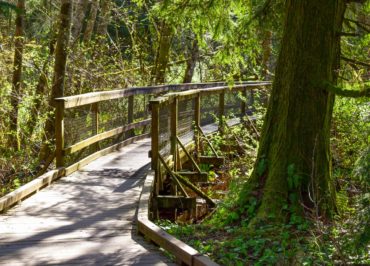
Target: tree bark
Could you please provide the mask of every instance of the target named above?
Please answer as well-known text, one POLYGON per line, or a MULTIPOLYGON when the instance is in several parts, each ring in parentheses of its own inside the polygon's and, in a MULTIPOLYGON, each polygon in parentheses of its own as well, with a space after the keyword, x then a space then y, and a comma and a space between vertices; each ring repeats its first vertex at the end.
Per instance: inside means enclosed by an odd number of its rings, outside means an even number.
MULTIPOLYGON (((70 38, 71 26, 72 4, 72 0, 62 0, 61 7, 59 22, 59 27, 57 40, 55 52, 55 56, 54 71, 53 82, 51 94, 49 101, 49 106, 54 106, 54 99, 60 97, 64 96, 64 84, 68 51, 69 40, 70 38)), ((55 118, 52 116, 46 121, 45 130, 45 134, 46 138, 44 142, 49 142, 53 143, 54 129, 55 118)), ((50 148, 50 143, 45 143, 40 152, 40 161, 44 161, 50 154, 52 152, 50 148)))
POLYGON ((87 43, 91 40, 93 34, 94 28, 96 21, 97 13, 99 5, 99 4, 98 0, 92 0, 89 14, 86 24, 86 26, 83 38, 84 42, 87 43))
POLYGON ((74 5, 73 18, 72 27, 71 31, 72 39, 75 40, 79 38, 82 30, 83 23, 85 18, 86 10, 88 6, 88 0, 77 0, 74 5))
POLYGON ((280 53, 278 59, 273 86, 261 137, 257 158, 251 178, 240 195, 241 203, 247 205, 251 197, 257 198, 258 204, 258 209, 250 225, 253 226, 268 219, 281 220, 285 218, 284 206, 290 206, 289 211, 303 213, 302 204, 317 215, 329 218, 335 209, 335 191, 331 174, 330 135, 330 128, 334 99, 334 94, 328 91, 322 86, 323 82, 336 83, 335 71, 338 66, 338 60, 340 52, 339 45, 340 37, 336 34, 341 27, 345 9, 345 0, 303 0, 299 1, 289 0, 286 3, 286 11, 285 28, 280 53))
POLYGON ((15 46, 14 61, 12 83, 11 101, 12 111, 10 117, 10 130, 11 134, 9 140, 9 146, 15 148, 19 149, 18 126, 18 107, 21 99, 22 75, 23 48, 24 46, 24 24, 25 4, 25 0, 18 0, 17 7, 19 11, 16 18, 15 22, 16 26, 15 33, 15 46))
POLYGON ((197 39, 194 39, 190 53, 190 57, 188 59, 186 63, 186 67, 183 83, 190 83, 192 80, 194 73, 195 67, 199 57, 199 49, 197 39))
POLYGON ((163 84, 165 81, 165 77, 167 65, 169 60, 169 56, 172 39, 172 28, 164 22, 162 22, 159 39, 159 42, 156 56, 154 72, 155 84, 163 84))
POLYGON ((110 19, 110 16, 112 5, 110 0, 101 0, 100 3, 100 10, 99 21, 97 27, 97 34, 101 36, 106 36, 109 23, 110 19))

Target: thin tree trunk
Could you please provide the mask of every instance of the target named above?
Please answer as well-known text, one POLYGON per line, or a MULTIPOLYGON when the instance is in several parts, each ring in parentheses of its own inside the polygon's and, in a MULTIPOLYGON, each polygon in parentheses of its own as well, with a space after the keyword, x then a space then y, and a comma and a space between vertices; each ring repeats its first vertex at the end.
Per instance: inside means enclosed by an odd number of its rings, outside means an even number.
POLYGON ((99 4, 98 0, 92 0, 89 14, 88 19, 86 23, 86 26, 83 38, 84 42, 87 43, 90 41, 93 34, 94 28, 96 21, 97 13, 99 5, 99 4))
POLYGON ((270 31, 263 31, 262 44, 263 53, 262 62, 262 74, 264 79, 267 80, 270 78, 269 73, 270 67, 270 63, 272 47, 272 32, 270 31))
POLYGON ((199 57, 199 49, 197 39, 194 39, 191 50, 190 55, 190 56, 187 61, 185 73, 183 81, 183 83, 190 83, 192 80, 194 73, 195 67, 199 57))
POLYGON ((97 27, 97 34, 101 36, 106 36, 110 19, 110 16, 112 5, 110 0, 101 0, 100 5, 100 10, 99 21, 97 27))
POLYGON ((168 63, 170 50, 172 39, 172 28, 169 26, 164 22, 163 21, 162 26, 160 32, 158 49, 157 50, 157 54, 155 62, 154 74, 155 80, 155 84, 161 84, 165 82, 165 78, 167 65, 168 63))
POLYGON ((286 15, 285 28, 270 100, 264 124, 256 163, 250 181, 245 185, 245 189, 241 194, 241 202, 247 205, 251 197, 257 198, 258 207, 256 215, 251 223, 252 227, 265 220, 271 219, 282 220, 285 216, 283 207, 288 205, 291 213, 302 213, 302 204, 316 215, 329 218, 335 209, 335 191, 331 177, 330 128, 334 99, 334 95, 323 88, 323 82, 335 82, 335 71, 338 66, 339 46, 340 37, 336 34, 341 27, 345 9, 345 0, 303 0, 299 1, 289 0, 286 3, 286 15))
MULTIPOLYGON (((67 56, 68 52, 67 52, 70 36, 71 21, 72 9, 72 0, 62 0, 61 7, 59 22, 59 27, 57 40, 55 54, 54 74, 51 95, 49 102, 49 106, 54 106, 54 99, 60 97, 64 96, 64 84, 66 68, 67 56)), ((53 143, 54 129, 54 122, 55 124, 54 115, 47 120, 45 127, 45 135, 46 137, 45 142, 50 142, 49 144, 45 143, 42 148, 40 152, 40 161, 44 161, 47 157, 48 158, 51 152, 50 143, 53 143)))
POLYGON ((12 110, 10 118, 10 131, 11 133, 9 141, 10 147, 19 149, 18 124, 18 107, 21 99, 22 75, 23 47, 24 47, 24 22, 25 4, 25 0, 18 0, 17 5, 18 10, 19 8, 15 22, 16 26, 15 33, 15 45, 14 62, 12 82, 11 102, 12 110))
POLYGON ((75 40, 79 38, 81 33, 83 24, 85 17, 86 11, 88 4, 88 0, 76 0, 74 4, 73 18, 72 27, 71 31, 72 39, 75 40))

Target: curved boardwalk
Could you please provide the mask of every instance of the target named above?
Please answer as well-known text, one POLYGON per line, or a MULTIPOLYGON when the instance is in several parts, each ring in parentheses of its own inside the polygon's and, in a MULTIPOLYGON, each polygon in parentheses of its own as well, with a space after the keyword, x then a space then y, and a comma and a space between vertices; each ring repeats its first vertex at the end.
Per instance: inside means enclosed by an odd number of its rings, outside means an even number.
POLYGON ((101 158, 68 177, 64 177, 0 216, 0 265, 146 265, 167 265, 172 264, 161 254, 157 248, 145 242, 142 237, 136 235, 136 213, 142 185, 149 165, 148 151, 150 147, 150 140, 143 140, 101 158))

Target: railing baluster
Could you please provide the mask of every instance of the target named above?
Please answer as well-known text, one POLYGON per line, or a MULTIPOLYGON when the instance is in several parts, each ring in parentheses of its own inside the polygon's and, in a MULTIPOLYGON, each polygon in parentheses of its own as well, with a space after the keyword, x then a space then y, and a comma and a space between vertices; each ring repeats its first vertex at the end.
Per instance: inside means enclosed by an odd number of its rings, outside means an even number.
POLYGON ((178 158, 177 153, 178 155, 177 146, 177 141, 178 121, 178 99, 179 98, 175 97, 171 105, 171 114, 170 112, 171 120, 171 126, 170 124, 171 135, 170 139, 171 143, 171 154, 173 155, 174 167, 173 171, 177 171, 178 163, 178 158))
POLYGON ((159 156, 158 158, 159 150, 159 106, 158 102, 152 101, 151 100, 150 105, 152 115, 151 124, 151 149, 150 153, 151 157, 151 167, 155 172, 155 194, 158 195, 159 190, 160 186, 159 181, 160 180, 159 173, 159 156))
POLYGON ((200 135, 199 128, 201 124, 201 98, 200 93, 198 93, 194 100, 195 100, 195 105, 194 124, 194 129, 195 135, 194 133, 195 148, 196 156, 198 157, 200 153, 200 135))
POLYGON ((224 124, 225 106, 225 90, 222 90, 224 91, 220 93, 219 98, 219 111, 218 109, 219 115, 219 129, 222 134, 224 128, 224 124))
MULTIPOLYGON (((128 97, 128 118, 127 123, 129 124, 133 123, 134 119, 134 95, 132 95, 128 97)), ((132 129, 128 131, 126 135, 126 138, 129 138, 134 136, 134 129, 132 129)))
MULTIPOLYGON (((96 103, 92 104, 93 120, 93 135, 97 135, 99 132, 99 106, 97 101, 96 103)), ((93 151, 98 151, 99 149, 99 143, 97 142, 98 143, 94 143, 92 147, 93 151)))
POLYGON ((55 101, 56 106, 55 121, 55 126, 56 146, 56 167, 63 167, 64 165, 64 156, 63 152, 64 146, 64 101, 55 101))

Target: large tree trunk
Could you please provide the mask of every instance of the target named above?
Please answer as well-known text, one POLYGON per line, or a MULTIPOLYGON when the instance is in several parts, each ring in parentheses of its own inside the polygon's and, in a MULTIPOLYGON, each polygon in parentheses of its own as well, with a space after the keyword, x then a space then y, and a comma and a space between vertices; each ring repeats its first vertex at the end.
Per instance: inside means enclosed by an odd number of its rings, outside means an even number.
MULTIPOLYGON (((70 36, 71 21, 72 9, 72 0, 62 0, 60 13, 58 34, 55 53, 54 73, 52 89, 50 97, 50 106, 54 106, 54 99, 60 97, 64 96, 64 84, 66 68, 67 56, 68 52, 67 52, 70 36)), ((54 118, 52 115, 47 121, 45 127, 45 134, 46 138, 45 141, 53 143, 54 129, 54 118)), ((51 150, 49 145, 45 143, 41 150, 40 155, 40 161, 43 161, 50 156, 51 150)))
POLYGON ((18 129, 18 108, 21 97, 22 71, 23 52, 24 42, 24 25, 25 4, 25 0, 18 0, 17 7, 19 11, 16 18, 15 41, 15 45, 14 62, 12 82, 11 102, 12 110, 10 118, 10 132, 11 132, 9 144, 10 147, 19 148, 18 129))
POLYGON ((245 189, 241 194, 241 202, 247 205, 251 197, 257 197, 258 207, 255 219, 251 222, 251 226, 267 219, 283 220, 284 216, 284 206, 289 206, 290 211, 302 213, 302 205, 319 215, 328 218, 335 208, 335 192, 331 175, 330 134, 330 126, 334 101, 334 95, 325 90, 321 85, 325 82, 335 82, 336 77, 335 71, 338 66, 339 48, 339 36, 336 32, 340 31, 345 9, 345 0, 340 0, 287 0, 286 5, 286 13, 285 28, 279 56, 270 100, 264 124, 256 163, 250 181, 245 185, 245 189))

